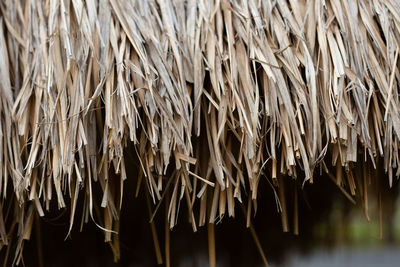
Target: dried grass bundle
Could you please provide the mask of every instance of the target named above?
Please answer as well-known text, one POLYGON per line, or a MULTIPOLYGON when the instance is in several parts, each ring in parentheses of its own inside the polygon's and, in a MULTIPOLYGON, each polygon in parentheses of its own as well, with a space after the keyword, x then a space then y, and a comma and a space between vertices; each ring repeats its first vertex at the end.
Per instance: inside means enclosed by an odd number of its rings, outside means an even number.
POLYGON ((193 229, 208 223, 213 223, 224 215, 234 216, 236 200, 246 203, 248 219, 255 208, 259 182, 272 184, 277 190, 285 231, 285 199, 282 177, 288 175, 300 183, 311 182, 319 172, 337 170, 331 177, 350 199, 358 192, 366 200, 365 185, 374 169, 381 165, 392 183, 392 177, 400 175, 399 158, 400 124, 399 81, 400 3, 396 0, 280 0, 276 1, 236 0, 144 0, 140 1, 116 0, 60 0, 56 1, 22 0, 2 0, 0 24, 0 196, 0 247, 7 245, 11 234, 18 235, 17 261, 25 238, 29 239, 34 212, 43 217, 52 204, 70 210, 70 230, 77 218, 87 221, 89 217, 105 230, 106 241, 111 241, 112 232, 118 229, 117 221, 123 197, 123 186, 127 176, 127 149, 137 154, 140 166, 138 185, 144 186, 154 204, 164 201, 169 202, 168 218, 171 228, 176 224, 180 202, 186 203, 193 229), (100 184, 103 192, 100 203, 93 195, 93 184, 100 184), (83 215, 76 214, 78 198, 84 198, 83 215), (105 215, 99 217, 92 211, 100 206, 105 215), (353 169, 363 165, 363 171, 358 176, 353 169), (3 206, 6 202, 13 207, 11 211, 3 206))

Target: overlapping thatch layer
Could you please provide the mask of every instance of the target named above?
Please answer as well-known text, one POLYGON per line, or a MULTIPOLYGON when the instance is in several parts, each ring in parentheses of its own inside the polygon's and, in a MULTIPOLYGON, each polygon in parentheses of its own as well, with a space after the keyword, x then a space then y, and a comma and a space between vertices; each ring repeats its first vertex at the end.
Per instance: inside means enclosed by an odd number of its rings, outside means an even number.
MULTIPOLYGON (((29 237, 34 211, 45 217, 46 210, 55 205, 70 210, 70 224, 90 217, 105 229, 116 230, 115 224, 123 198, 123 180, 138 178, 143 190, 147 190, 156 205, 162 199, 169 202, 169 219, 171 228, 176 223, 180 201, 188 208, 193 229, 224 215, 233 216, 237 200, 246 203, 249 210, 256 204, 258 183, 278 184, 282 173, 302 182, 312 182, 321 171, 336 170, 335 178, 343 191, 353 195, 360 189, 352 170, 354 166, 365 166, 364 179, 379 163, 388 174, 390 181, 399 174, 400 107, 399 92, 400 2, 396 0, 280 0, 274 1, 240 0, 144 0, 140 1, 116 0, 60 0, 56 1, 24 0, 2 0, 0 24, 1 89, 0 114, 0 245, 7 244, 12 232, 20 234, 19 242, 29 237), (127 150, 138 155, 139 174, 127 174, 127 150), (101 184, 103 195, 95 199, 93 187, 101 184), (105 217, 94 216, 94 209, 101 206, 105 217), (76 214, 78 199, 82 199, 83 214, 76 214), (14 207, 6 214, 5 202, 14 207), (17 231, 13 225, 14 220, 19 225, 17 231)), ((107 231, 106 240, 111 240, 112 233, 107 231)))

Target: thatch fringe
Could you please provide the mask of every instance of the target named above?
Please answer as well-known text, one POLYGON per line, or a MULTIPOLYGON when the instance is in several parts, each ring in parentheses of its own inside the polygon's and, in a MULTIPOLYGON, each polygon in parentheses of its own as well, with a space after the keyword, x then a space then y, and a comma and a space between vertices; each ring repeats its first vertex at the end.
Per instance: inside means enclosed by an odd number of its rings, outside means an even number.
MULTIPOLYGON (((312 0, 244 1, 152 0, 134 1, 100 0, 74 1, 2 0, 1 5, 0 34, 0 196, 0 246, 7 244, 12 226, 5 221, 18 221, 19 244, 29 237, 34 212, 43 217, 53 203, 64 209, 70 199, 70 230, 75 222, 78 198, 84 198, 82 221, 90 217, 106 232, 106 240, 110 242, 123 198, 123 181, 130 178, 127 173, 127 149, 137 154, 140 171, 138 184, 146 187, 153 203, 158 204, 167 194, 169 203, 168 218, 171 228, 176 224, 180 201, 186 204, 193 228, 213 222, 227 214, 234 217, 236 199, 247 203, 248 214, 255 210, 259 182, 280 185, 279 178, 287 174, 302 183, 313 180, 320 171, 330 172, 335 165, 337 185, 350 197, 358 191, 364 194, 352 172, 354 167, 373 163, 367 170, 375 168, 379 159, 392 184, 393 176, 399 176, 400 105, 399 90, 400 3, 396 0, 358 0, 324 1, 312 0), (93 185, 100 183, 103 193, 101 202, 95 201, 93 185), (5 215, 5 201, 18 203, 15 210, 5 215), (95 206, 103 207, 105 218, 97 217, 93 211, 95 206)), ((284 196, 284 188, 280 186, 276 195, 284 196)), ((281 197, 279 206, 285 211, 281 197)))

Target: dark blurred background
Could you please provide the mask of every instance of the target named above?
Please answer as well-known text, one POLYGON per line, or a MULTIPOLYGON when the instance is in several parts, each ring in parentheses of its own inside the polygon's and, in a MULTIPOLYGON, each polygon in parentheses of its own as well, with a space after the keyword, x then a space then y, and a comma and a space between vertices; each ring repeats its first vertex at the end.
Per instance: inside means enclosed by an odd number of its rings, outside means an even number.
MULTIPOLYGON (((355 196, 356 204, 351 203, 327 176, 316 177, 313 185, 307 184, 299 191, 299 235, 293 235, 293 208, 290 190, 294 189, 295 184, 291 178, 285 177, 288 212, 291 232, 282 233, 281 217, 278 212, 272 188, 267 182, 260 182, 257 213, 252 219, 255 229, 271 266, 374 266, 378 263, 382 266, 396 266, 400 260, 398 249, 400 238, 400 215, 396 208, 399 183, 395 182, 392 188, 388 190, 387 177, 382 177, 381 193, 383 206, 379 208, 378 198, 372 184, 368 200, 370 221, 366 219, 360 200, 355 196), (380 230, 379 215, 382 211, 382 240, 380 230)), ((145 194, 139 194, 138 198, 134 198, 136 183, 135 179, 128 179, 125 189, 124 200, 122 208, 119 234, 121 257, 117 264, 113 260, 113 255, 110 246, 104 242, 104 233, 92 222, 84 225, 83 232, 79 232, 79 219, 76 223, 70 237, 65 240, 68 231, 69 213, 64 210, 53 210, 40 220, 40 224, 35 223, 30 241, 25 242, 23 262, 24 266, 40 266, 40 260, 46 266, 156 266, 156 259, 146 203, 145 194)), ((236 205, 236 219, 225 217, 215 226, 217 262, 217 266, 262 266, 262 261, 239 205, 236 205)), ((195 234, 187 219, 186 208, 182 206, 179 213, 178 224, 171 232, 171 266, 208 266, 208 255, 207 227, 201 227, 195 234)), ((164 252, 164 208, 162 204, 155 218, 156 225, 162 253, 164 252)))

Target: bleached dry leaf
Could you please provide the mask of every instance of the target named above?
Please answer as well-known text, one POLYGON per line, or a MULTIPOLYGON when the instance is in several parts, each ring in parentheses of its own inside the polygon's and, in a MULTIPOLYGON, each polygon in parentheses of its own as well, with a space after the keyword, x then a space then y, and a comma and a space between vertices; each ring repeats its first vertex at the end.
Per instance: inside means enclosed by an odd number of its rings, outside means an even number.
MULTIPOLYGON (((198 1, 152 0, 133 1, 123 0, 71 0, 49 1, 2 0, 0 26, 0 195, 3 199, 15 193, 18 209, 31 212, 15 212, 15 221, 30 223, 21 229, 23 238, 28 238, 34 208, 43 216, 54 202, 59 208, 70 207, 70 231, 78 215, 76 205, 83 205, 82 222, 90 216, 106 233, 106 240, 110 241, 123 202, 123 182, 133 176, 127 173, 128 160, 127 149, 137 156, 140 176, 138 184, 148 191, 152 201, 158 204, 167 194, 169 203, 168 216, 170 228, 177 222, 181 200, 185 198, 193 228, 219 219, 228 211, 229 216, 234 216, 235 198, 240 201, 248 199, 247 219, 256 204, 258 185, 271 177, 274 185, 280 185, 279 196, 283 211, 283 222, 286 230, 287 219, 282 176, 305 177, 302 183, 316 179, 314 169, 320 166, 326 170, 325 154, 330 153, 333 167, 328 164, 328 169, 337 170, 337 184, 348 198, 359 189, 366 202, 365 177, 354 177, 351 170, 358 164, 381 162, 392 184, 393 176, 399 176, 400 106, 399 91, 400 3, 396 0, 372 1, 344 1, 286 0, 270 1, 202 0, 198 1), (93 210, 103 207, 104 217, 96 217, 93 210), (101 188, 102 196, 95 197, 94 186, 101 188)), ((7 244, 7 223, 0 200, 0 244, 7 244)))

